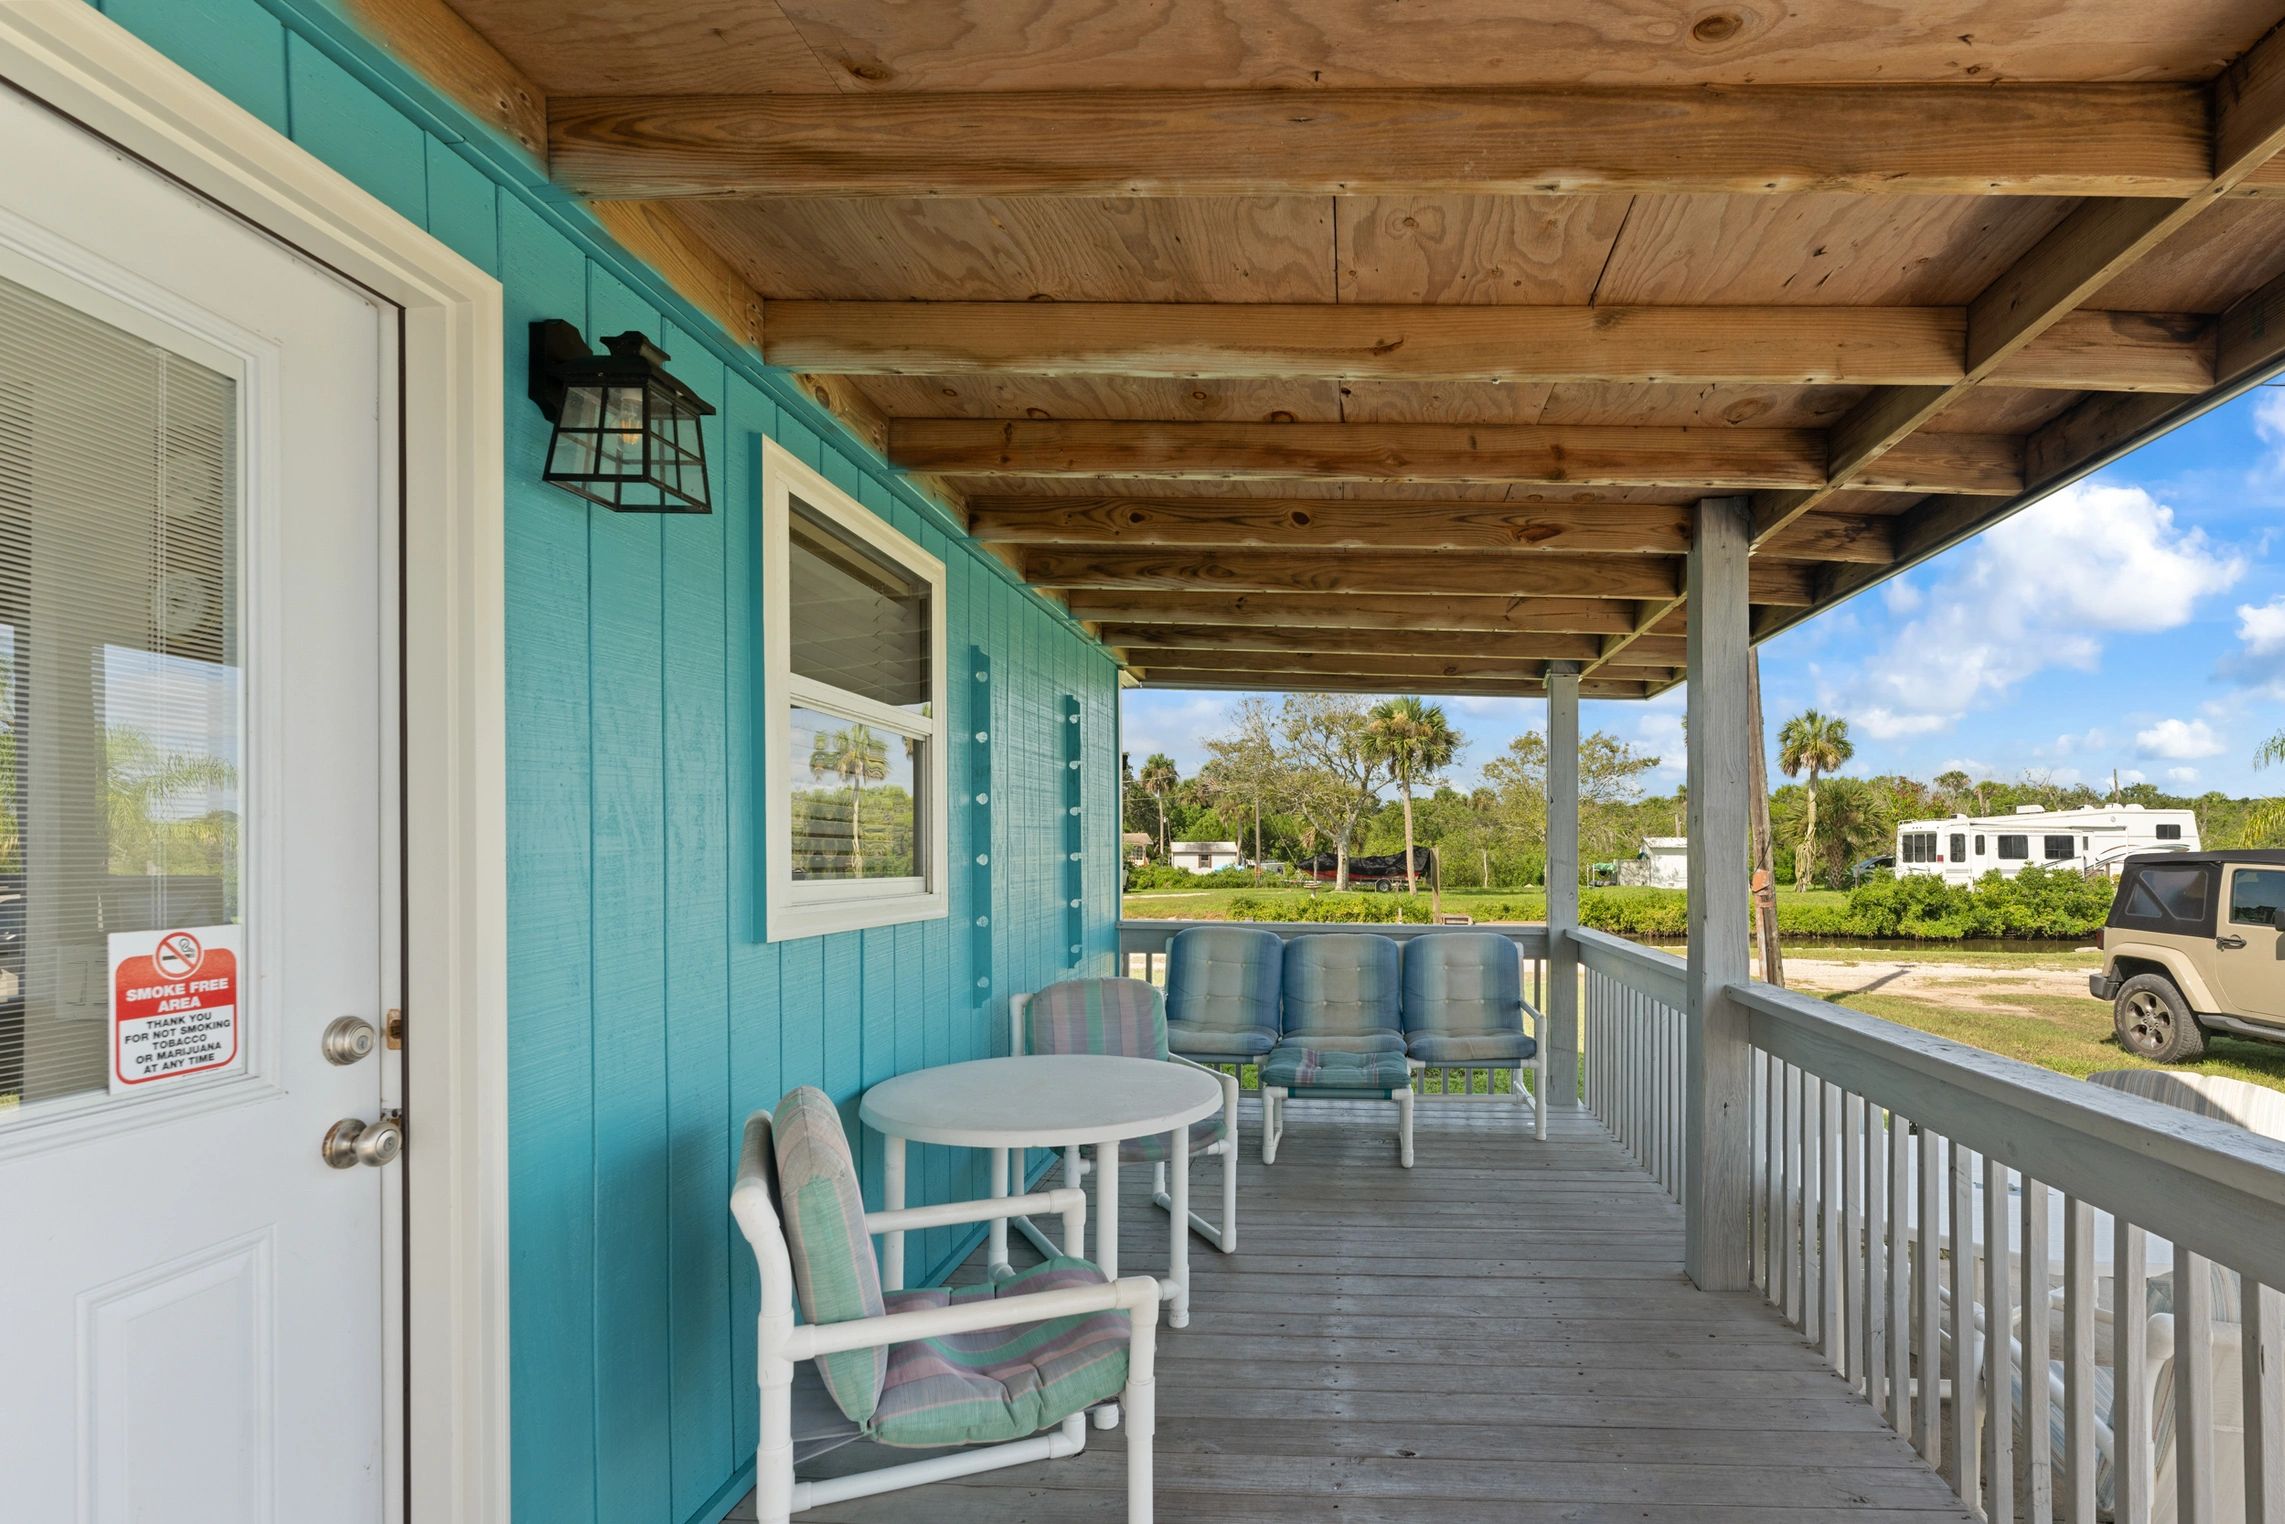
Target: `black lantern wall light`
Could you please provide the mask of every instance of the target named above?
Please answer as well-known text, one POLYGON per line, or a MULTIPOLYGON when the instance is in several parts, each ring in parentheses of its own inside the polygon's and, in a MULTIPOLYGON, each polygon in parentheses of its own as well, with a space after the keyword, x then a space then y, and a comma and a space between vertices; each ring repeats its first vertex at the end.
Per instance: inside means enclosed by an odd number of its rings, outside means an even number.
POLYGON ((663 368, 669 357, 637 330, 603 338, 604 353, 593 353, 572 323, 552 318, 531 325, 529 394, 554 426, 542 479, 618 512, 705 514, 711 512, 701 420, 716 410, 663 368))

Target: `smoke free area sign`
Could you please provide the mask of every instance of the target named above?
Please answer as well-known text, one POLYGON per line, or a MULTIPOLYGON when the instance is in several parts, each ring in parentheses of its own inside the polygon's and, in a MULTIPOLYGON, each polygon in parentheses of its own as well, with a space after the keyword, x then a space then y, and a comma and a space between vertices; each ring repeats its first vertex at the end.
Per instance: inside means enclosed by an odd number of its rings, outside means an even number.
POLYGON ((239 927, 227 925, 162 932, 112 933, 108 938, 111 999, 112 1057, 108 1088, 111 1094, 146 1093, 165 1088, 169 1082, 227 1071, 242 1064, 239 927))

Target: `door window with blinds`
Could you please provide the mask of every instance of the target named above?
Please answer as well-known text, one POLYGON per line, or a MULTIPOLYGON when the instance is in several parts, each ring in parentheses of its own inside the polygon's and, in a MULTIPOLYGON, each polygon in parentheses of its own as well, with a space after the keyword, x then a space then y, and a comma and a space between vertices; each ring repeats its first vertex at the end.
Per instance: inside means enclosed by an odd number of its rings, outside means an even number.
POLYGON ((774 940, 944 916, 947 829, 943 564, 772 441, 763 451, 764 776, 767 837, 766 935, 774 940))
POLYGON ((62 277, 12 263, 0 266, 0 1129, 103 1099, 111 1066, 110 936, 236 925, 241 919, 242 687, 239 585, 241 384, 228 357, 186 358, 196 341, 159 343, 157 320, 70 288, 62 277))

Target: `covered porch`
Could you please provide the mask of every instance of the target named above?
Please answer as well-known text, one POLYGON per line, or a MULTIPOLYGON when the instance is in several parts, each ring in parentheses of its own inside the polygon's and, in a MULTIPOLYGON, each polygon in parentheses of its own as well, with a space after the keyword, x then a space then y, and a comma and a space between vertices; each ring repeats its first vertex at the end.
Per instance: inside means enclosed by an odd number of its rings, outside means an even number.
MULTIPOLYGON (((1187 689, 1483 694, 1547 703, 1549 918, 1518 932, 1554 1073, 1542 1141, 1513 1106, 1423 1095, 1416 1169, 1396 1168, 1380 1115, 1301 1107, 1273 1167, 1243 1113, 1240 1250, 1193 1249, 1194 1319, 1159 1342, 1157 1501, 1164 1517, 1281 1520, 2285 1519, 2285 1145, 1755 983, 1747 965, 1748 653, 2279 372, 2285 353, 2285 39, 2277 0, 1979 0, 1951 8, 1513 4, 1391 18, 1388 7, 1275 0, 850 6, 814 0, 219 0, 103 6, 498 278, 507 293, 508 904, 500 1296, 515 1342, 497 1356, 480 1518, 665 1524, 740 1517, 755 1470, 754 1268, 721 1211, 742 1115, 810 1084, 845 1111, 874 1197, 882 1159, 852 1120, 863 1092, 908 1072, 1006 1052, 1010 996, 1147 962, 1166 930, 1118 925, 1114 682, 1187 689), (773 927, 761 844, 792 807, 758 760, 792 685, 763 661, 765 440, 949 563, 949 697, 933 915, 807 934, 773 927), (530 325, 572 313, 590 333, 653 333, 720 406, 712 515, 658 522, 568 506, 536 477, 547 434, 522 393, 530 325), (1677 959, 1578 926, 1580 702, 1647 700, 1687 684, 1691 951, 1677 959)), ((1122 1430, 1070 1458, 830 1507, 812 1517, 901 1523, 1122 1517, 1122 1430)), ((936 1156, 922 1178, 944 1196, 981 1195, 977 1161, 936 1156)), ((982 1275, 947 1228, 915 1270, 982 1275)), ((1130 1234, 1135 1270, 1166 1251, 1130 1234)))

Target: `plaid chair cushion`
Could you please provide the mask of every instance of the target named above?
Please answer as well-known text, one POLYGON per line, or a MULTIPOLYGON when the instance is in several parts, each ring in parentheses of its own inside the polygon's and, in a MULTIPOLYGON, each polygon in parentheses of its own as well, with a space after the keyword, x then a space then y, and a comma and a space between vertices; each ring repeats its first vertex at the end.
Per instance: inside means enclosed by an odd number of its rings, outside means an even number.
MULTIPOLYGON (((1171 1158, 1172 1151, 1167 1135, 1152 1135, 1128 1140, 1120 1144, 1120 1157, 1123 1162, 1157 1162, 1171 1158)), ((1227 1136, 1224 1113, 1218 1111, 1211 1116, 1191 1125, 1189 1145, 1192 1156, 1227 1136)))
POLYGON ((1168 959, 1165 1007, 1173 1051, 1192 1056, 1249 1057, 1270 1051, 1280 1037, 1283 943, 1276 933, 1232 925, 1187 928, 1172 939, 1168 959))
POLYGON ((1284 956, 1284 1033, 1290 1042, 1321 1052, 1402 1053, 1400 949, 1393 939, 1371 934, 1329 934, 1298 937, 1286 945, 1284 956))
POLYGON ((1168 1023, 1169 1041, 1173 1052, 1205 1062, 1249 1060, 1267 1052, 1276 1046, 1282 1035, 1278 1028, 1267 1026, 1231 1029, 1169 1019, 1168 1023))
POLYGON ((1165 1059, 1168 1055, 1167 1019, 1161 993, 1151 984, 1131 979, 1081 979, 1051 985, 1031 997, 1026 1010, 1026 1051, 1035 1054, 1094 1054, 1165 1059))
POLYGON ((1407 1055, 1426 1064, 1445 1065, 1519 1063, 1532 1058, 1537 1051, 1535 1041, 1523 1032, 1470 1034, 1414 1033, 1407 1037, 1407 1055))
POLYGON ((1393 1091, 1408 1087, 1411 1075, 1405 1055, 1395 1052, 1329 1051, 1289 1042, 1278 1047, 1261 1065, 1260 1078, 1263 1084, 1291 1090, 1315 1088, 1393 1091))
MULTIPOLYGON (((1115 1309, 1035 1323, 920 1340, 894 1346, 888 1353, 886 1382, 867 1432, 882 1444, 920 1448, 1004 1442, 1032 1435, 1119 1393, 1127 1383, 1129 1315, 1115 1309)), ((1002 1282, 897 1293, 890 1298, 890 1310, 900 1312, 1106 1282, 1102 1272, 1086 1260, 1055 1258, 1002 1282)))
MULTIPOLYGON (((785 1234, 802 1315, 808 1322, 825 1324, 881 1315, 884 1305, 872 1243, 866 1231, 860 1188, 837 1109, 831 1099, 817 1087, 803 1086, 785 1095, 774 1112, 773 1135, 785 1234)), ((852 1422, 866 1424, 874 1415, 889 1361, 886 1350, 871 1348, 824 1355, 817 1362, 820 1376, 839 1407, 852 1422)))

